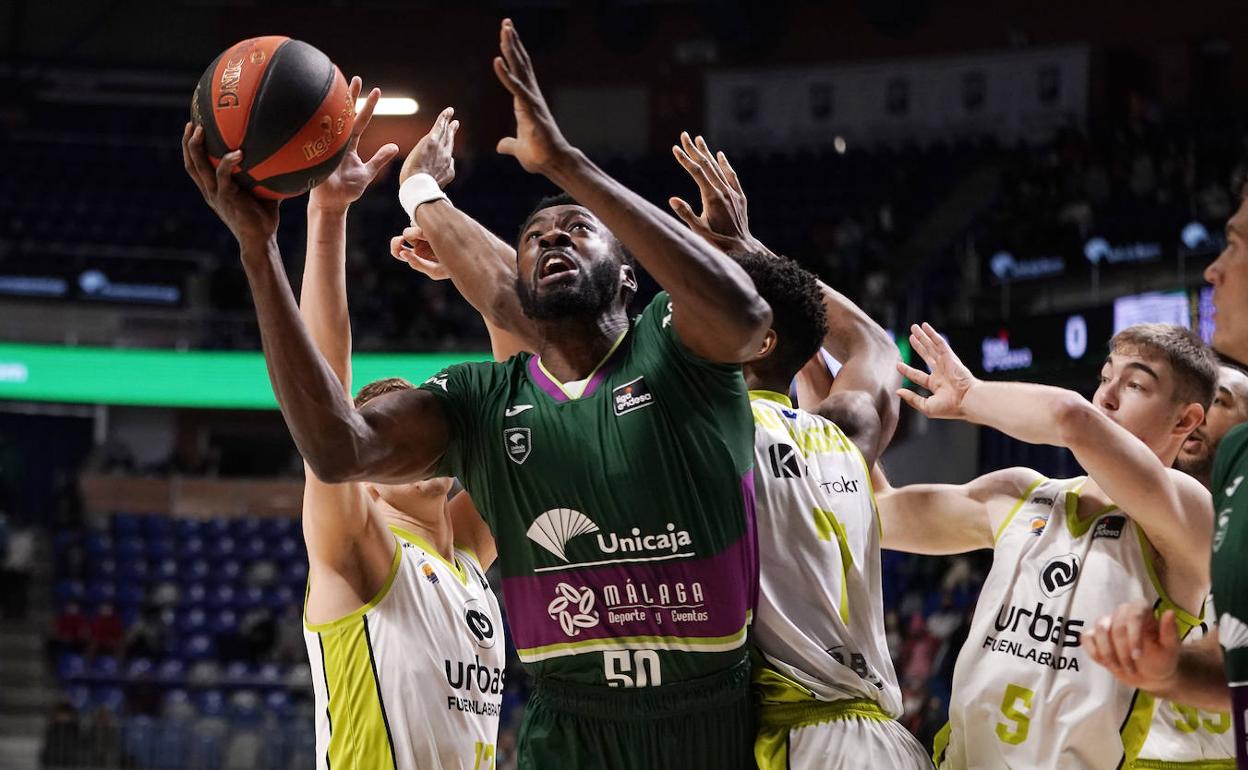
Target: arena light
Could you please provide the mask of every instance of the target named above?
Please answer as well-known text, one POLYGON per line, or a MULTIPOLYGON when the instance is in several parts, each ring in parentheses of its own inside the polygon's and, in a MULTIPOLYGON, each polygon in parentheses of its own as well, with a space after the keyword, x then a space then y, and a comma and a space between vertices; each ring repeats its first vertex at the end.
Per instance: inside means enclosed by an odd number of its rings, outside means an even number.
MULTIPOLYGON (((419 106, 416 100, 408 97, 381 97, 374 111, 374 115, 383 116, 403 116, 417 113, 419 106)), ((361 98, 355 103, 357 112, 364 106, 365 99, 361 98)))

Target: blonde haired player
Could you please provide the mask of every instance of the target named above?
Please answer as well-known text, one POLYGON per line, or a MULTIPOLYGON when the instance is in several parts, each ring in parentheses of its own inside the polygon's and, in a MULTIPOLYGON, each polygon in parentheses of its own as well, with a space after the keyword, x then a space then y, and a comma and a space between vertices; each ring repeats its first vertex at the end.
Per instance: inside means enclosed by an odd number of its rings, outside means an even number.
MULTIPOLYGON (((405 484, 323 483, 306 467, 303 525, 310 563, 304 634, 313 674, 318 769, 492 770, 503 684, 504 644, 500 610, 483 572, 494 559, 494 547, 486 529, 468 519, 452 527, 452 519, 468 500, 463 493, 448 505, 449 477, 405 484)), ((350 329, 345 290, 345 237, 347 208, 397 153, 395 145, 385 145, 366 163, 356 153, 360 133, 366 128, 380 93, 374 88, 359 113, 347 155, 338 169, 309 195, 308 246, 300 309, 304 330, 342 385, 342 398, 351 401, 350 329)), ((395 377, 363 387, 356 403, 413 385, 395 377)), ((454 129, 445 113, 421 144, 453 142, 454 129)), ((198 137, 184 136, 189 171, 195 168, 198 137)), ((352 101, 359 94, 360 80, 351 80, 352 101)), ((449 181, 454 168, 444 167, 441 183, 449 181)))
POLYGON ((1213 528, 1208 492, 1190 477, 1170 467, 1188 434, 1201 423, 1212 395, 1216 368, 1212 353, 1185 328, 1160 325, 1133 326, 1113 337, 1093 403, 1070 391, 1026 383, 982 382, 974 377, 935 330, 926 324, 912 327, 911 343, 931 368, 930 374, 902 365, 901 371, 932 395, 903 391, 903 399, 929 417, 966 420, 995 428, 1025 442, 1069 447, 1090 477, 1050 480, 1027 468, 993 472, 964 485, 911 484, 879 497, 887 546, 920 553, 950 553, 993 546, 995 559, 979 598, 968 639, 955 664, 949 724, 936 739, 935 758, 941 768, 1114 768, 1134 760, 1148 730, 1153 697, 1121 684, 1089 659, 1083 636, 1094 620, 1125 601, 1142 600, 1159 610, 1171 609, 1186 628, 1194 625, 1209 584, 1207 550, 1213 528))
POLYGON ((890 440, 897 423, 897 349, 889 335, 853 304, 787 258, 776 256, 749 234, 745 195, 724 153, 713 158, 704 140, 683 134, 674 154, 700 187, 703 213, 697 217, 685 201, 673 197, 669 204, 691 229, 738 260, 774 313, 763 347, 743 365, 754 419, 755 485, 760 567, 760 593, 752 637, 758 653, 753 677, 761 700, 760 728, 754 749, 760 770, 815 768, 888 768, 892 770, 931 768, 931 761, 918 741, 900 725, 901 695, 885 637, 880 558, 880 527, 868 472, 890 440), (820 351, 821 344, 842 364, 835 380, 830 382, 820 351), (789 401, 789 384, 797 377, 801 408, 789 401))
MULTIPOLYGON (((1152 723, 1146 741, 1132 767, 1141 770, 1218 770, 1235 768, 1235 744, 1232 715, 1225 708, 1203 709, 1184 701, 1158 697, 1152 723)), ((1175 467, 1191 475, 1208 488, 1213 458, 1222 439, 1229 430, 1248 421, 1248 375, 1236 367, 1221 365, 1219 373, 1217 392, 1204 422, 1184 445, 1175 467)), ((1190 649, 1216 641, 1216 610, 1211 599, 1205 603, 1203 622, 1181 643, 1190 649)), ((1145 605, 1129 605, 1129 612, 1138 615, 1140 622, 1158 623, 1153 609, 1145 605)), ((1099 642, 1105 637, 1098 633, 1089 633, 1087 640, 1093 659, 1103 663, 1099 642)), ((1173 631, 1176 651, 1180 642, 1171 616, 1166 616, 1161 624, 1173 631)))

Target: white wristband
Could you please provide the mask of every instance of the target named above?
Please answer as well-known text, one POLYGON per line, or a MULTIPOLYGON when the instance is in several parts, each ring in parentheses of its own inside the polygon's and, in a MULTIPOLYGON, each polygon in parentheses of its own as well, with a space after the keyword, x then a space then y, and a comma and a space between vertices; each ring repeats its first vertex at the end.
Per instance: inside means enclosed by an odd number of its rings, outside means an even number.
POLYGON ((417 207, 421 204, 436 200, 449 200, 431 175, 424 173, 418 173, 404 181, 400 187, 399 194, 399 200, 402 207, 414 224, 415 222, 415 215, 417 207))

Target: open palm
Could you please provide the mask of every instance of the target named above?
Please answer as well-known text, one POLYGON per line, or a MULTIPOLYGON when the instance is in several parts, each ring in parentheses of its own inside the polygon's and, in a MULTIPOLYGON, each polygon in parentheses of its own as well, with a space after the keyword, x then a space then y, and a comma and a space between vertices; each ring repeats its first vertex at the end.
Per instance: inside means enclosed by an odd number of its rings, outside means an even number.
MULTIPOLYGON (((398 154, 398 147, 393 144, 383 145, 367 162, 358 155, 358 147, 361 136, 368 126, 381 93, 379 89, 373 88, 356 116, 347 150, 342 161, 333 173, 311 191, 310 200, 315 206, 344 208, 358 199, 381 171, 398 154)), ((353 77, 350 84, 350 98, 353 104, 361 91, 362 81, 357 77, 353 77)))
POLYGON ((931 395, 924 397, 911 390, 900 390, 899 395, 907 404, 931 418, 940 419, 957 419, 963 416, 962 401, 966 394, 976 382, 976 378, 934 328, 925 322, 922 326, 912 324, 910 339, 912 349, 920 355, 930 370, 930 374, 898 361, 898 371, 916 384, 930 391, 931 395))

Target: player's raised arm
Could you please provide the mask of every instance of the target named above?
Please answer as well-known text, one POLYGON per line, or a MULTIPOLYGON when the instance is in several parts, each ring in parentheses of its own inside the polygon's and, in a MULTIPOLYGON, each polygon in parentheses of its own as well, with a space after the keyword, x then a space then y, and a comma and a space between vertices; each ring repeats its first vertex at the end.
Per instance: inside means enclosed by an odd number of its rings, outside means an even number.
POLYGON ((501 56, 494 59, 495 74, 512 95, 517 127, 516 136, 499 140, 498 151, 515 157, 528 172, 543 174, 596 215, 672 297, 674 327, 684 345, 702 358, 735 364, 746 360, 759 349, 770 323, 770 310, 742 269, 690 230, 604 173, 563 137, 540 91, 532 64, 510 20, 503 21, 500 34, 501 56))
POLYGON ((256 307, 267 368, 277 400, 298 449, 318 477, 327 482, 366 480, 389 482, 429 477, 446 449, 450 427, 436 396, 415 388, 381 396, 357 411, 345 397, 341 380, 321 355, 302 321, 276 242, 278 202, 255 198, 231 179, 242 158, 238 150, 225 155, 214 171, 204 148, 203 128, 186 124, 182 141, 185 167, 210 206, 234 234, 240 245, 240 255, 256 307))
MULTIPOLYGON (((1074 391, 1030 383, 984 382, 974 377, 939 334, 928 324, 912 327, 911 344, 931 368, 931 375, 898 363, 899 370, 917 384, 932 391, 928 398, 907 390, 899 392, 907 403, 932 418, 961 419, 992 427, 1024 442, 1067 447, 1109 498, 1142 527, 1150 541, 1165 559, 1168 570, 1180 570, 1189 585, 1208 585, 1208 555, 1212 534, 1212 503, 1208 492, 1193 478, 1164 466, 1151 447, 1074 391)), ((1175 425, 1175 430, 1185 435, 1202 422, 1204 410, 1194 403, 1182 416, 1183 425, 1175 425)))
MULTIPOLYGON (((901 381, 896 372, 897 350, 887 333, 844 296, 820 282, 829 329, 822 345, 842 363, 842 370, 834 381, 806 368, 799 372, 799 395, 817 395, 815 403, 801 405, 837 423, 862 451, 869 465, 873 465, 895 431, 899 409, 896 391, 901 381)), ((690 229, 723 253, 745 252, 774 254, 749 231, 748 201, 737 174, 723 151, 712 154, 702 136, 693 138, 682 132, 680 145, 672 147, 675 158, 697 183, 701 199, 702 214, 695 214, 687 201, 675 196, 668 203, 690 229)), ((811 365, 824 366, 818 356, 811 365)))
POLYGON ((412 226, 390 242, 392 255, 435 280, 450 278, 463 297, 482 315, 490 332, 496 359, 505 360, 535 338, 532 323, 522 312, 514 287, 516 278, 516 251, 450 202, 441 190, 454 179, 455 172, 453 148, 459 121, 453 119, 454 109, 445 108, 429 133, 419 141, 406 158, 400 171, 400 199, 412 220, 412 226))

